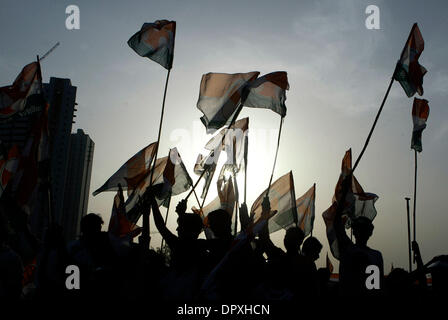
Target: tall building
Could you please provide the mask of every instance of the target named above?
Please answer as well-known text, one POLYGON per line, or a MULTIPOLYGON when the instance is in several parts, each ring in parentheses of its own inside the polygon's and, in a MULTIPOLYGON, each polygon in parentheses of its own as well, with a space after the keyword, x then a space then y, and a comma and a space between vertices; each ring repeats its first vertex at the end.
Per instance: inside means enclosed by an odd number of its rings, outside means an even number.
POLYGON ((70 149, 68 159, 68 167, 67 178, 65 182, 65 188, 63 212, 63 220, 62 220, 64 232, 67 241, 74 240, 80 231, 80 221, 87 211, 90 188, 90 182, 93 158, 94 150, 94 143, 90 138, 82 129, 78 129, 76 133, 72 133, 70 139, 70 149))
POLYGON ((46 100, 50 103, 49 122, 49 128, 51 139, 51 186, 52 208, 53 217, 57 223, 63 225, 63 205, 64 199, 68 165, 68 161, 70 146, 70 139, 76 102, 75 103, 77 87, 72 86, 70 79, 55 78, 51 76, 49 84, 43 84, 44 93, 46 100))

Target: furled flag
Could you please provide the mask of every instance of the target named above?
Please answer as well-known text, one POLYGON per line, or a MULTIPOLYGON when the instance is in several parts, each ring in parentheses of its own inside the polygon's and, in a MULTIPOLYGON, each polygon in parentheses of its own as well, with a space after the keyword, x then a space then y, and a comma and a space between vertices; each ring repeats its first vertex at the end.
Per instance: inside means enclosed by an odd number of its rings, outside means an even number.
POLYGON ((119 238, 129 237, 131 239, 138 235, 142 230, 137 226, 126 218, 126 209, 125 211, 123 192, 120 186, 114 198, 112 210, 108 228, 108 232, 119 238))
POLYGON ((374 204, 378 198, 378 196, 372 193, 365 193, 356 178, 352 174, 352 183, 344 199, 341 199, 343 195, 342 184, 344 180, 351 172, 352 165, 351 148, 345 154, 342 161, 340 177, 336 185, 332 204, 322 215, 323 218, 326 225, 326 232, 332 254, 337 259, 339 259, 339 252, 336 234, 334 227, 334 221, 336 216, 339 198, 340 200, 345 202, 342 205, 342 219, 346 227, 350 227, 351 223, 356 217, 363 216, 367 217, 372 221, 376 216, 376 211, 374 204))
MULTIPOLYGON (((188 190, 192 185, 192 181, 176 148, 171 148, 168 156, 163 158, 157 159, 154 169, 154 173, 152 179, 152 185, 156 187, 155 199, 159 206, 162 205, 167 206, 171 196, 178 195, 188 190)), ((132 222, 136 222, 140 216, 140 212, 133 210, 133 209, 141 197, 143 197, 146 190, 150 185, 150 174, 149 172, 145 179, 135 188, 126 201, 125 206, 128 217, 132 222)))
MULTIPOLYGON (((286 229, 291 226, 297 225, 298 221, 296 203, 292 170, 290 172, 284 175, 271 184, 268 194, 272 211, 277 211, 277 214, 269 220, 268 224, 270 233, 274 232, 282 228, 286 229)), ((251 208, 250 213, 252 220, 255 224, 261 219, 262 211, 262 204, 263 200, 266 195, 267 190, 264 190, 262 194, 256 199, 251 208)))
POLYGON ((42 85, 42 80, 40 66, 39 62, 32 62, 24 67, 11 86, 0 87, 0 118, 8 118, 19 112, 24 110, 27 102, 27 98, 32 95, 40 92, 42 85))
POLYGON ((197 103, 197 107, 204 115, 201 119, 208 132, 212 132, 230 123, 241 102, 247 93, 245 89, 248 83, 258 78, 259 72, 249 72, 245 73, 228 74, 224 73, 208 73, 203 75, 201 80, 199 98, 197 103))
POLYGON ((151 164, 153 160, 157 144, 157 142, 154 142, 144 148, 132 157, 124 164, 99 188, 93 192, 93 196, 105 191, 118 191, 118 185, 120 184, 124 190, 128 190, 128 196, 131 192, 130 191, 135 189, 147 176, 150 171, 151 164))
POLYGON ((427 100, 423 99, 414 98, 413 106, 412 110, 413 128, 412 138, 411 143, 411 148, 419 152, 423 151, 422 150, 422 133, 426 126, 426 122, 429 115, 429 106, 427 100))
POLYGON ((333 263, 332 265, 330 258, 329 260, 328 252, 327 251, 326 260, 326 267, 329 271, 331 275, 332 274, 334 269, 333 263))
POLYGON ((134 34, 128 41, 128 44, 139 56, 146 57, 158 63, 168 70, 172 68, 174 53, 175 36, 176 28, 176 21, 158 20, 153 23, 145 23, 142 25, 141 30, 134 34))
POLYGON ((6 156, 0 154, 0 198, 9 182, 14 175, 17 170, 20 159, 20 152, 17 146, 15 145, 11 147, 6 156))
POLYGON ((416 92, 420 95, 423 95, 423 77, 427 71, 424 67, 420 65, 418 60, 424 49, 424 41, 417 24, 415 23, 412 28, 408 39, 403 50, 399 61, 398 61, 396 69, 394 73, 394 79, 400 82, 400 83, 408 97, 412 97, 416 92))
POLYGON ((256 108, 265 108, 270 109, 283 117, 286 116, 286 107, 285 103, 286 97, 286 90, 289 90, 289 84, 286 72, 273 72, 260 77, 247 85, 248 93, 247 97, 244 101, 244 106, 256 108))
POLYGON ((296 204, 298 216, 298 227, 304 231, 305 236, 308 236, 312 232, 313 228, 314 221, 315 215, 315 183, 305 194, 296 200, 296 204))

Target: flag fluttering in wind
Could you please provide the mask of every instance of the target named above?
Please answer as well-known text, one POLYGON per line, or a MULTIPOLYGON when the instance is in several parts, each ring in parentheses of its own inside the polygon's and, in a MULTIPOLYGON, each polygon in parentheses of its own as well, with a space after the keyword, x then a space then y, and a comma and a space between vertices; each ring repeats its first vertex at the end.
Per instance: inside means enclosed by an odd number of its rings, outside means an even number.
POLYGON ((423 151, 422 150, 422 133, 426 126, 426 122, 429 115, 429 106, 427 100, 423 99, 414 98, 413 106, 412 110, 413 128, 412 139, 411 144, 411 148, 419 152, 423 151))
POLYGON ((209 155, 205 157, 201 154, 199 154, 194 167, 194 173, 203 177, 205 182, 201 196, 201 198, 205 198, 207 191, 209 188, 215 172, 220 154, 221 152, 221 148, 217 148, 216 150, 212 150, 209 155))
POLYGON ((12 177, 13 177, 17 170, 20 158, 20 152, 17 146, 15 145, 11 147, 6 156, 0 154, 0 198, 3 193, 12 177))
POLYGON ((313 228, 314 221, 315 215, 315 183, 305 194, 296 200, 296 204, 298 216, 298 227, 304 231, 305 236, 308 236, 312 232, 313 228))
POLYGON ((197 104, 197 108, 205 115, 200 118, 209 133, 219 129, 225 125, 229 125, 245 94, 245 89, 248 83, 258 78, 259 72, 249 72, 245 73, 228 74, 224 73, 208 73, 203 75, 201 80, 199 98, 197 104))
POLYGON ((12 185, 12 192, 19 206, 27 213, 31 215, 36 208, 36 204, 40 203, 38 195, 41 184, 48 182, 50 154, 50 140, 48 124, 48 114, 50 106, 45 101, 42 95, 39 103, 43 103, 43 108, 32 128, 26 143, 22 150, 16 172, 10 182, 12 185))
POLYGON ((273 72, 260 77, 248 84, 247 88, 249 93, 247 97, 244 101, 244 106, 256 108, 265 108, 270 109, 277 113, 283 117, 286 116, 286 107, 285 103, 286 99, 286 90, 289 90, 289 84, 286 72, 273 72))
POLYGON ((424 41, 416 22, 413 26, 409 37, 402 52, 401 56, 394 73, 394 79, 400 82, 400 83, 408 97, 412 97, 416 92, 420 95, 423 95, 423 77, 427 71, 424 67, 420 65, 418 60, 424 49, 424 41))
MULTIPOLYGON (((205 149, 210 150, 215 150, 219 148, 227 153, 227 159, 226 164, 234 165, 235 171, 239 171, 243 162, 245 155, 246 157, 247 148, 245 148, 245 143, 247 143, 248 130, 249 122, 249 118, 246 117, 237 121, 229 128, 224 128, 216 135, 206 144, 205 149)), ((214 159, 217 161, 217 158, 214 159)))
POLYGON ((131 239, 138 235, 142 230, 134 223, 133 223, 127 219, 126 214, 124 198, 122 189, 120 187, 114 198, 111 216, 108 228, 108 232, 119 238, 129 237, 131 239))
MULTIPOLYGON (((277 214, 269 220, 268 224, 270 233, 274 232, 282 228, 286 229, 298 223, 294 184, 292 170, 290 172, 284 175, 271 184, 268 194, 272 211, 277 211, 277 214)), ((262 205, 263 199, 266 195, 267 190, 264 190, 258 198, 256 199, 251 208, 250 213, 252 220, 255 224, 261 219, 262 213, 262 205)))
POLYGON ((93 196, 105 191, 118 191, 118 185, 120 184, 124 190, 128 190, 128 196, 131 192, 130 191, 135 189, 147 176, 150 171, 150 167, 153 160, 157 144, 158 143, 154 142, 144 148, 132 157, 124 164, 99 188, 93 192, 93 196))
POLYGON ((343 201, 342 208, 342 217, 346 227, 350 227, 352 222, 356 217, 363 216, 367 217, 372 221, 376 216, 377 213, 374 204, 378 198, 378 196, 372 193, 365 193, 354 175, 352 175, 352 183, 344 199, 342 199, 343 194, 342 183, 351 172, 352 165, 351 148, 345 154, 342 161, 340 177, 336 185, 332 204, 322 215, 323 218, 326 225, 326 232, 332 254, 335 258, 339 259, 339 252, 336 234, 334 227, 334 221, 337 213, 338 201, 343 201))
POLYGON ((141 30, 134 34, 128 41, 128 44, 139 56, 146 57, 158 63, 168 70, 172 68, 174 54, 174 50, 176 27, 176 21, 158 20, 153 23, 144 23, 141 28, 141 30))
MULTIPOLYGON (((156 191, 155 198, 159 206, 163 204, 166 208, 171 196, 178 195, 188 190, 192 185, 192 181, 176 148, 171 148, 168 156, 159 159, 158 158, 154 167, 154 172, 152 176, 152 185, 156 191)), ((140 216, 140 212, 136 212, 132 210, 144 194, 147 188, 151 185, 150 180, 151 175, 149 171, 146 178, 142 180, 129 196, 125 204, 127 214, 129 221, 136 222, 140 216)))
POLYGON ((19 112, 24 110, 27 102, 28 97, 34 94, 40 93, 42 85, 42 77, 39 62, 32 62, 24 67, 11 86, 0 87, 0 118, 8 118, 19 112))

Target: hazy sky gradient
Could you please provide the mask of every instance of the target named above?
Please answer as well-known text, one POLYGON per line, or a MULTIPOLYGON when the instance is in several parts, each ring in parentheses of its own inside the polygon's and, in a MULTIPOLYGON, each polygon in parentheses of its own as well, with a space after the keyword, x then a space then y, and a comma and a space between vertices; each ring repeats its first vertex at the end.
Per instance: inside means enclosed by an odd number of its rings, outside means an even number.
MULTIPOLYGON (((427 128, 423 134, 423 153, 419 154, 419 176, 417 234, 424 261, 448 251, 446 199, 447 191, 448 86, 447 3, 442 1, 130 1, 0 1, 0 32, 3 44, 0 49, 0 86, 11 83, 24 65, 43 54, 58 41, 62 43, 42 64, 44 82, 51 76, 69 78, 77 89, 78 111, 73 131, 81 127, 95 142, 91 192, 100 186, 128 159, 140 149, 156 139, 166 70, 159 65, 134 53, 125 42, 145 23, 161 19, 177 20, 174 64, 170 80, 159 156, 166 156, 169 148, 176 145, 194 181, 193 167, 195 159, 209 138, 199 120, 201 113, 196 108, 201 75, 208 72, 238 72, 259 71, 263 74, 279 70, 288 71, 290 86, 286 102, 288 110, 284 125, 275 178, 293 169, 296 197, 302 195, 313 183, 317 184, 315 235, 325 245, 317 265, 322 266, 328 245, 321 213, 330 205, 344 152, 351 146, 354 160, 358 156, 385 92, 396 63, 413 23, 418 21, 426 46, 419 62, 429 70, 424 79, 424 90, 431 109, 427 128), (68 31, 65 27, 65 7, 71 4, 79 5, 81 15, 81 29, 68 31), (373 3, 380 8, 381 30, 367 30, 365 8, 373 3)), ((391 264, 407 268, 407 240, 405 196, 412 196, 414 163, 410 145, 412 126, 411 114, 412 102, 396 81, 393 86, 370 144, 355 174, 365 190, 379 195, 374 234, 369 246, 383 251, 386 273, 391 264)), ((267 110, 244 109, 240 117, 250 116, 250 136, 248 182, 248 205, 267 187, 273 162, 279 115, 267 110)), ((104 193, 89 199, 89 212, 101 213, 107 227, 114 193, 104 193)), ((169 226, 175 232, 175 213, 170 215, 169 226)), ((282 246, 282 231, 272 236, 282 246)), ((160 238, 155 234, 150 245, 159 246, 160 238)), ((212 200, 217 193, 214 187, 207 200, 212 200)), ((191 196, 189 207, 197 205, 191 196)), ((174 207, 181 197, 173 199, 174 207)))

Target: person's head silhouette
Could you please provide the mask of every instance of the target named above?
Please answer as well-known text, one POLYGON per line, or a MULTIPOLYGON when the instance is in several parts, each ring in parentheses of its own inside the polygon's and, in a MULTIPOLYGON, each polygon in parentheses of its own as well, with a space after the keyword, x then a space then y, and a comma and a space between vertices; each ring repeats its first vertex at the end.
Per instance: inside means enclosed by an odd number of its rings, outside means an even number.
POLYGON ((317 238, 313 237, 308 237, 304 242, 302 247, 302 251, 305 256, 310 258, 312 261, 316 261, 319 257, 321 250, 323 246, 322 245, 317 238))
POLYGON ((180 239, 185 239, 192 240, 197 239, 203 228, 202 218, 198 214, 190 213, 185 213, 180 215, 178 219, 178 225, 177 229, 178 235, 180 239))
POLYGON ((231 237, 231 218, 228 212, 222 209, 218 209, 209 213, 207 217, 209 226, 213 233, 216 238, 226 238, 231 237))
POLYGON ((86 238, 86 239, 90 239, 94 238, 98 235, 101 234, 101 230, 103 223, 104 223, 102 217, 94 213, 89 213, 81 219, 81 230, 82 236, 86 238))
POLYGON ((353 234, 355 238, 358 245, 366 246, 369 239, 373 233, 374 226, 369 218, 362 216, 355 218, 352 224, 353 234))
POLYGON ((304 237, 305 236, 303 231, 298 227, 292 227, 288 229, 287 229, 286 233, 284 237, 284 246, 288 253, 298 253, 302 244, 304 237))

